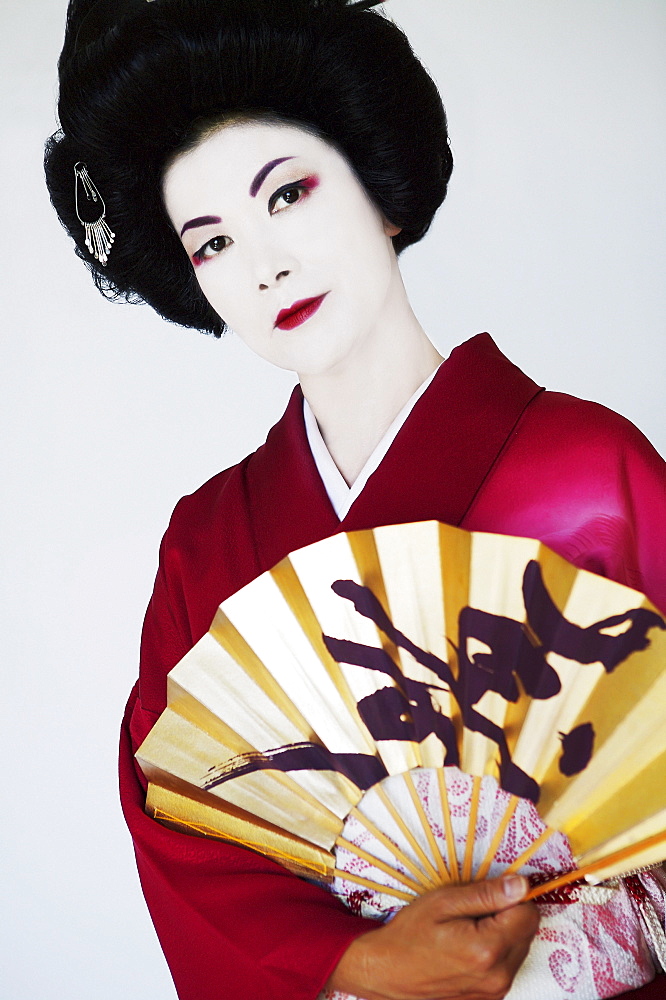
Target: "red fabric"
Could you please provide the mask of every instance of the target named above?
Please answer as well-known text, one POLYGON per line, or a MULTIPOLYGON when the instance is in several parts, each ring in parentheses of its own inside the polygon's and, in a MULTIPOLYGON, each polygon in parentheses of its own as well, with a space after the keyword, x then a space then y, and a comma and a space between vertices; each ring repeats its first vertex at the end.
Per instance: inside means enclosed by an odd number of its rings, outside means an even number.
POLYGON ((622 994, 622 1000, 629 1000, 629 998, 636 998, 636 1000, 665 1000, 666 996, 666 975, 659 975, 650 983, 640 988, 622 994))
MULTIPOLYGON (((166 704, 166 674, 209 628, 218 604, 291 551, 338 531, 433 518, 467 528, 540 538, 572 562, 644 590, 661 609, 666 608, 666 466, 634 426, 601 406, 541 390, 500 353, 486 333, 459 347, 442 366, 342 524, 338 523, 314 464, 305 436, 300 389, 295 390, 284 417, 270 432, 265 445, 234 468, 218 475, 177 505, 161 547, 159 570, 144 626, 139 687, 131 695, 122 732, 120 761, 121 799, 134 842, 142 886, 181 1000, 314 1000, 352 938, 375 925, 348 912, 333 897, 249 850, 169 831, 143 813, 145 781, 132 756, 166 704)), ((665 995, 644 990, 641 1000, 665 995)))

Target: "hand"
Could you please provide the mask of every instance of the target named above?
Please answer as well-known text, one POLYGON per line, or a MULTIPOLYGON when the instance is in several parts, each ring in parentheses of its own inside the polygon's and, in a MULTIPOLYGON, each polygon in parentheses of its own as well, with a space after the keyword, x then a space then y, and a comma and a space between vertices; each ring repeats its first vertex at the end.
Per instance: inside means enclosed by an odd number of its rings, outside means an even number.
POLYGON ((538 912, 533 903, 519 903, 530 886, 525 878, 516 876, 464 885, 446 886, 423 895, 400 911, 392 921, 355 939, 344 954, 327 985, 329 989, 337 989, 367 1000, 498 1000, 505 996, 538 928, 538 912))

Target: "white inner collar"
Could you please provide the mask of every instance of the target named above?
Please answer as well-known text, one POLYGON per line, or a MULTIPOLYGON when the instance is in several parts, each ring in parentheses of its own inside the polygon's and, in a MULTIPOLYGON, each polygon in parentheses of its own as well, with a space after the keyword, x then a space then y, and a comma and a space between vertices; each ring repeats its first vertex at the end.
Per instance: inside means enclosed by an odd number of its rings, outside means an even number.
POLYGON ((430 385, 438 369, 436 369, 417 389, 396 416, 369 457, 352 485, 348 485, 336 465, 325 443, 313 412, 304 397, 304 419, 307 438, 316 466, 336 515, 342 521, 362 491, 372 473, 377 469, 417 401, 430 385))

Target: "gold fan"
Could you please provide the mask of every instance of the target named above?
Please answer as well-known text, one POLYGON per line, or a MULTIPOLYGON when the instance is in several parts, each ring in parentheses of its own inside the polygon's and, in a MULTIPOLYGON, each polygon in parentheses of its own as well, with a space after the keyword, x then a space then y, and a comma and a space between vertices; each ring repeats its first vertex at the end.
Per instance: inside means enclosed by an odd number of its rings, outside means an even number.
POLYGON ((525 869, 549 838, 569 839, 571 868, 532 892, 536 895, 583 876, 595 882, 663 860, 666 850, 666 621, 642 594, 574 567, 535 540, 468 532, 432 521, 336 535, 297 551, 221 604, 209 631, 168 675, 168 706, 136 755, 149 781, 147 812, 174 827, 239 843, 266 854, 297 873, 339 887, 340 878, 406 900, 438 884, 525 869), (530 844, 506 853, 519 816, 533 831, 530 844), (461 781, 468 783, 465 809, 451 805, 461 781))

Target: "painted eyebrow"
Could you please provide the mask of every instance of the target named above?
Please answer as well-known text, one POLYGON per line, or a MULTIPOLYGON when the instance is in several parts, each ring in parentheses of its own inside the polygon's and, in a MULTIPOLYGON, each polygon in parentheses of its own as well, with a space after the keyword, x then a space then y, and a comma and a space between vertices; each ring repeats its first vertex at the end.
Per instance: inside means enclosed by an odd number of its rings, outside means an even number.
POLYGON ((181 238, 187 230, 213 224, 219 224, 222 222, 221 218, 214 216, 202 216, 190 220, 185 223, 181 230, 180 234, 181 238))
POLYGON ((265 164, 258 172, 252 181, 249 191, 250 196, 254 198, 258 193, 264 181, 270 172, 281 163, 294 158, 293 155, 272 160, 265 164))

